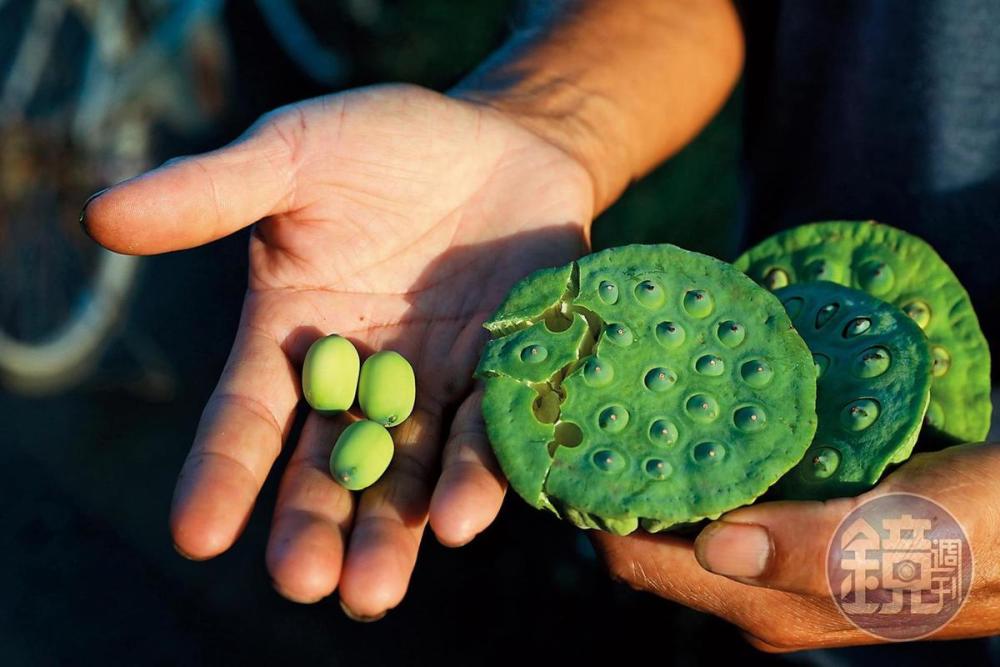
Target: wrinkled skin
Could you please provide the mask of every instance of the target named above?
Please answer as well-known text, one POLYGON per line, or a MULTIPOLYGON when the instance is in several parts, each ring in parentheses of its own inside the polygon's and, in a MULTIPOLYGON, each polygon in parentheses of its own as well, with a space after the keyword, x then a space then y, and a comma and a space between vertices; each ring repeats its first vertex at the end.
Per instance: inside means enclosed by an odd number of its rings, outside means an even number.
POLYGON ((931 639, 951 639, 987 636, 1000 632, 1000 561, 996 547, 1000 539, 1000 498, 995 481, 1000 473, 1000 443, 959 446, 933 453, 916 455, 872 490, 858 497, 819 501, 785 501, 764 503, 732 511, 704 529, 694 542, 675 536, 634 535, 623 537, 594 533, 593 538, 612 575, 633 587, 724 618, 742 629, 750 643, 761 650, 773 652, 875 643, 880 640, 853 627, 836 608, 827 586, 825 563, 827 544, 842 518, 860 503, 883 493, 906 492, 922 495, 944 506, 959 521, 971 543, 974 571, 971 591, 966 603, 949 624, 932 635, 931 639), (734 554, 747 555, 747 525, 766 529, 771 547, 760 575, 748 576, 745 564, 738 567, 734 554), (710 570, 727 572, 725 577, 710 570))
POLYGON ((217 387, 210 398, 176 488, 170 523, 177 550, 193 559, 211 558, 229 548, 244 527, 259 491, 289 433, 301 392, 299 370, 309 343, 333 331, 349 337, 365 355, 385 347, 402 353, 414 364, 419 395, 413 415, 393 432, 397 452, 389 470, 376 485, 355 496, 336 483, 328 471, 328 455, 346 419, 309 415, 281 481, 265 560, 277 590, 294 601, 315 602, 337 589, 346 612, 356 618, 376 618, 399 603, 406 590, 427 520, 442 543, 455 546, 469 541, 494 519, 506 489, 482 432, 472 372, 486 335, 480 326, 515 280, 540 267, 563 264, 582 253, 594 207, 593 182, 585 169, 561 150, 493 109, 410 86, 380 86, 314 99, 268 113, 233 144, 206 155, 179 159, 113 188, 88 203, 83 222, 90 235, 110 249, 131 254, 150 254, 198 246, 257 222, 251 235, 249 284, 233 350, 217 387))

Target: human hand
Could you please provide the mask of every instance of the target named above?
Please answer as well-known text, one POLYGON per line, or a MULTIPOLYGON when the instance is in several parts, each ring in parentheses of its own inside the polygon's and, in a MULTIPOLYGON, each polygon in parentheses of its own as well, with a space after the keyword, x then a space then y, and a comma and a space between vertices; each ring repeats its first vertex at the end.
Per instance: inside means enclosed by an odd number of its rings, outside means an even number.
POLYGON ((317 98, 268 113, 234 143, 208 154, 176 160, 100 194, 86 207, 84 224, 91 236, 111 250, 132 254, 152 254, 202 245, 251 224, 249 285, 233 350, 207 406, 177 484, 169 523, 178 551, 194 559, 208 559, 226 550, 237 539, 290 429, 300 394, 299 370, 307 348, 317 337, 333 332, 347 336, 364 352, 393 348, 413 362, 417 379, 417 403, 411 418, 392 430, 397 451, 390 468, 377 484, 354 497, 328 474, 328 454, 346 419, 310 414, 281 481, 265 560, 277 589, 290 600, 316 602, 337 589, 346 612, 357 618, 376 618, 403 599, 427 521, 443 544, 464 545, 495 518, 506 487, 482 431, 472 372, 486 334, 480 327, 513 282, 539 267, 563 264, 579 255, 586 245, 595 199, 590 175, 575 159, 494 109, 410 86, 380 86, 317 98))
POLYGON ((634 587, 721 617, 743 629, 750 643, 761 650, 773 652, 875 643, 880 640, 854 627, 835 606, 827 582, 827 545, 842 518, 866 500, 888 493, 906 492, 922 495, 944 506, 961 524, 971 545, 974 569, 970 592, 964 606, 947 625, 930 636, 934 639, 956 639, 991 635, 1000 632, 1000 568, 996 546, 1000 537, 1000 490, 995 481, 1000 475, 1000 443, 952 447, 938 452, 915 455, 870 491, 857 497, 825 501, 791 501, 769 502, 734 510, 707 526, 693 542, 677 536, 638 534, 622 537, 595 533, 593 540, 613 576, 634 587))

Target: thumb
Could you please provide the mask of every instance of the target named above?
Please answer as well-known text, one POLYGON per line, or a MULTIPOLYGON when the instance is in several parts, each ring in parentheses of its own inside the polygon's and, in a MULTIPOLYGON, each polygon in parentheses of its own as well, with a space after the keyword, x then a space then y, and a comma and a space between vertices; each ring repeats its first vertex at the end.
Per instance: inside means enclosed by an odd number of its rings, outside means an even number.
POLYGON ((726 514, 703 529, 694 543, 696 559, 704 569, 746 584, 817 596, 829 595, 826 572, 827 551, 830 540, 840 522, 857 504, 857 498, 842 498, 824 502, 816 501, 780 501, 742 508, 726 514))
POLYGON ((262 218, 287 209, 294 182, 296 146, 300 143, 304 124, 292 119, 302 114, 286 111, 265 116, 233 143, 215 151, 195 156, 174 159, 151 171, 116 185, 92 197, 84 206, 80 221, 89 235, 108 249, 127 254, 151 254, 194 247, 225 236, 262 218))

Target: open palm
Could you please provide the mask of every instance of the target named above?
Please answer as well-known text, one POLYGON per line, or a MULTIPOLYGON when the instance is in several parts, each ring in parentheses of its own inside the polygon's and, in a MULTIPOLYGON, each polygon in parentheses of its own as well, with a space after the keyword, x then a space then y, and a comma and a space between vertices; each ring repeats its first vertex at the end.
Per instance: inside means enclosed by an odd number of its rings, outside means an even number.
POLYGON ((298 368, 311 341, 333 331, 351 338, 363 353, 394 348, 413 362, 417 377, 417 404, 412 418, 393 430, 397 453, 389 470, 377 484, 356 497, 335 483, 326 468, 330 449, 347 420, 310 414, 282 479, 267 552, 267 564, 278 589, 290 599, 314 602, 338 588, 343 605, 356 617, 374 617, 395 606, 404 595, 428 518, 440 541, 453 546, 469 541, 495 518, 505 489, 482 432, 471 373, 485 336, 480 326, 511 284, 535 268, 563 263, 581 253, 592 213, 592 184, 585 170, 568 155, 492 109, 409 86, 381 86, 314 99, 269 113, 236 142, 215 152, 174 161, 101 194, 86 207, 85 225, 93 237, 112 251, 149 254, 201 245, 258 221, 251 236, 249 288, 231 357, 206 408, 176 489, 171 519, 174 540, 181 553, 200 559, 218 555, 236 540, 290 429, 300 396, 298 368))

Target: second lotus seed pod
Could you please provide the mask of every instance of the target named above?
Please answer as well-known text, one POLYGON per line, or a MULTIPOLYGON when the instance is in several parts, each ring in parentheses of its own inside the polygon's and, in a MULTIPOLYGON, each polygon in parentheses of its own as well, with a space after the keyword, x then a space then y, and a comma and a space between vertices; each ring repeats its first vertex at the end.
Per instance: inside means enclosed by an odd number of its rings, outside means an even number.
POLYGON ((362 365, 358 390, 359 403, 366 417, 386 427, 398 425, 411 414, 415 401, 415 376, 412 367, 404 357, 395 351, 381 351, 368 358, 362 365))
POLYGON ((321 413, 328 413, 348 410, 353 403, 358 382, 360 360, 357 350, 349 340, 336 334, 332 334, 315 341, 309 349, 305 358, 302 374, 302 387, 305 398, 311 407, 321 413))

